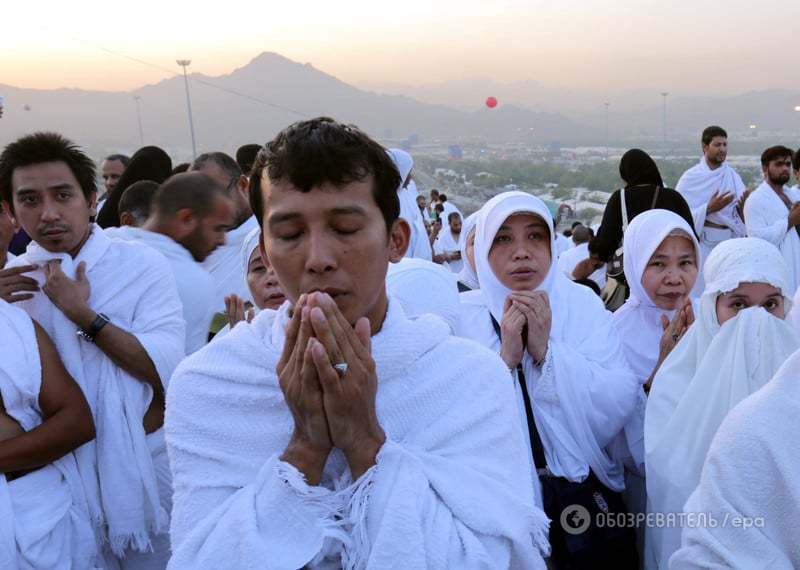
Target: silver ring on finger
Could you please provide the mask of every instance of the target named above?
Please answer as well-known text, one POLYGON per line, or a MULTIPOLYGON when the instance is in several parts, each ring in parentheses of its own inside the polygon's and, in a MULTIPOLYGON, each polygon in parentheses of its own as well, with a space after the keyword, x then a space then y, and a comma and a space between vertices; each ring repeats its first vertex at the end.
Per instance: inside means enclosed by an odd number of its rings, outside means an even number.
POLYGON ((346 362, 342 362, 340 363, 334 364, 333 367, 337 372, 339 376, 339 377, 343 377, 346 373, 348 368, 348 364, 346 362))

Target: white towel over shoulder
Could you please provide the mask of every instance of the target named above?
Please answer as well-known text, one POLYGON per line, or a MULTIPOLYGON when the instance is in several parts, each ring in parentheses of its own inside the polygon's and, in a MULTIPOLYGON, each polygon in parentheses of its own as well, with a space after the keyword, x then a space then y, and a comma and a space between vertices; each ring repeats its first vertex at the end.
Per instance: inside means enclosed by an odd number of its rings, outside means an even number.
POLYGON ((387 438, 374 467, 353 483, 343 455, 336 449, 327 460, 321 486, 308 487, 297 470, 278 459, 290 439, 293 424, 274 370, 282 348, 289 303, 276 312, 261 312, 251 324, 240 324, 228 335, 185 360, 174 375, 168 395, 166 431, 175 487, 170 568, 195 570, 225 568, 295 569, 300 567, 391 568, 544 568, 541 552, 547 550, 547 518, 534 506, 521 429, 516 416, 510 374, 497 356, 471 342, 449 336, 448 326, 432 315, 408 319, 393 298, 381 330, 371 341, 378 376, 377 413, 387 438))

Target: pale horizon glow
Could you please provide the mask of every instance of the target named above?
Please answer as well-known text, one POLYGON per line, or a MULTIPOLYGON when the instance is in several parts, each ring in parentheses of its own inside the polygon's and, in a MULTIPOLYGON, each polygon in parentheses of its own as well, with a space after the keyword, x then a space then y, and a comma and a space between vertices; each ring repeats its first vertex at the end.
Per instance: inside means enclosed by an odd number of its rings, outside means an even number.
POLYGON ((451 80, 483 78, 499 82, 535 80, 549 87, 608 93, 646 89, 686 94, 729 95, 770 88, 798 89, 791 65, 791 48, 796 42, 791 24, 800 17, 800 3, 765 0, 756 4, 742 0, 705 4, 684 0, 667 3, 650 0, 561 0, 557 3, 540 0, 412 0, 400 3, 383 3, 361 0, 254 3, 230 0, 208 10, 203 3, 141 1, 124 10, 124 5, 89 0, 84 2, 5 3, 2 10, 4 29, 0 37, 0 83, 16 87, 48 89, 63 87, 117 91, 133 89, 171 77, 170 73, 106 52, 102 47, 180 73, 175 59, 192 59, 190 71, 215 76, 229 73, 264 51, 276 52, 298 62, 307 63, 350 84, 372 86, 390 83, 421 85, 451 80))

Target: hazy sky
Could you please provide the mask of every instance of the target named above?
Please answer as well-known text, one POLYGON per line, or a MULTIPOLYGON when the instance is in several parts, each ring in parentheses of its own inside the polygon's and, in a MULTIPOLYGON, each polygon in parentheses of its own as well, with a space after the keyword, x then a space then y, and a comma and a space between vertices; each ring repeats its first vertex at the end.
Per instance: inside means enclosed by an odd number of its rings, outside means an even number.
POLYGON ((214 11, 203 8, 210 3, 160 0, 41 2, 11 0, 0 8, 3 28, 0 38, 0 83, 37 88, 72 87, 112 90, 130 89, 168 77, 168 73, 103 51, 102 47, 176 71, 176 57, 192 58, 191 70, 218 76, 244 64, 262 51, 273 51, 316 67, 350 83, 373 82, 429 83, 446 80, 483 77, 501 81, 534 79, 552 87, 577 87, 608 93, 632 89, 664 89, 677 93, 737 93, 770 87, 800 88, 793 64, 800 5, 798 0, 671 0, 417 0, 386 2, 371 0, 272 0, 253 2, 230 0, 215 3, 214 11))

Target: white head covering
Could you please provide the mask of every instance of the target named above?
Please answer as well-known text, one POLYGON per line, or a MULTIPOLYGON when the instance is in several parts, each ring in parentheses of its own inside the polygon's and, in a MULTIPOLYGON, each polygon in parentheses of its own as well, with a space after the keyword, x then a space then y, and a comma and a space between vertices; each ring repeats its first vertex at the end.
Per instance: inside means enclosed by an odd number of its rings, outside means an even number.
POLYGON ((625 233, 624 247, 624 268, 626 280, 630 288, 630 295, 627 301, 613 316, 614 323, 620 335, 627 359, 633 370, 642 383, 648 379, 657 361, 662 330, 660 319, 662 314, 671 319, 675 312, 659 309, 649 297, 642 284, 642 277, 650 259, 661 244, 670 234, 678 230, 686 233, 694 246, 697 268, 702 266, 699 244, 692 229, 684 219, 671 211, 655 209, 640 213, 631 223, 625 233))
MULTIPOLYGON (((712 439, 727 413, 742 400, 762 387, 800 344, 793 327, 784 319, 777 318, 758 306, 743 310, 720 326, 716 312, 716 300, 720 294, 732 291, 742 283, 767 283, 781 290, 787 313, 791 307, 788 269, 779 250, 766 241, 756 238, 738 238, 724 241, 713 250, 704 266, 705 290, 701 297, 695 323, 672 351, 656 375, 647 405, 645 421, 645 443, 648 499, 651 512, 680 512, 689 496, 698 484, 703 464, 712 439)), ((680 528, 649 529, 647 542, 658 562, 665 567, 669 557, 680 545, 680 528)))
MULTIPOLYGON (((552 315, 547 358, 541 369, 535 365, 531 356, 525 351, 522 364, 526 379, 534 387, 532 407, 545 448, 548 465, 554 473, 578 478, 587 476, 590 469, 607 486, 618 491, 624 488, 622 463, 609 456, 604 447, 620 431, 635 406, 635 390, 639 387, 624 361, 616 332, 600 300, 590 289, 571 282, 558 270, 552 219, 549 209, 538 197, 522 192, 503 192, 488 201, 479 211, 474 248, 476 267, 481 290, 462 293, 462 303, 483 304, 497 321, 501 322, 505 300, 511 290, 501 283, 489 265, 489 252, 498 229, 510 215, 528 212, 542 218, 550 234, 551 262, 543 281, 537 290, 547 292, 552 315), (555 413, 551 402, 560 402, 555 413), (597 399, 597 392, 603 392, 604 397, 597 399)), ((462 326, 476 331, 469 336, 486 346, 498 347, 497 336, 494 330, 481 325, 479 321, 462 319, 462 326)))
POLYGON ((443 319, 448 325, 452 333, 457 327, 460 311, 460 305, 455 275, 441 266, 426 260, 406 257, 397 263, 390 263, 386 277, 387 290, 391 297, 399 301, 406 315, 412 318, 428 313, 433 314, 443 319))
POLYGON ((414 162, 412 156, 407 152, 398 148, 390 148, 387 152, 392 160, 393 160, 400 174, 401 181, 399 190, 402 187, 411 171, 412 171, 414 162))
POLYGON ((461 270, 457 276, 458 281, 472 289, 479 289, 479 284, 477 274, 469 262, 467 255, 467 241, 470 235, 476 228, 479 212, 475 212, 469 216, 464 220, 459 238, 459 248, 463 265, 461 270))
POLYGON ((261 228, 257 227, 249 232, 244 239, 241 250, 242 262, 242 266, 244 269, 244 273, 243 278, 249 291, 249 285, 247 281, 247 277, 249 262, 253 252, 260 247, 261 228))

